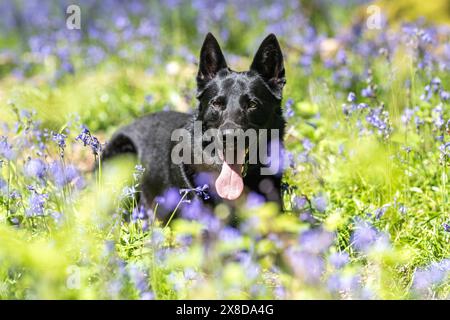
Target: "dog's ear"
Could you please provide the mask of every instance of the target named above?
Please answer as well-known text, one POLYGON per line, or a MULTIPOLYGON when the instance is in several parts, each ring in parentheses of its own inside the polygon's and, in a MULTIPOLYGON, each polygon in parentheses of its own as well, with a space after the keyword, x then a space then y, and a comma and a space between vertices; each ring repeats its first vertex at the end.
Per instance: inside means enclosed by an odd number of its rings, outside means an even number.
POLYGON ((219 70, 227 67, 227 65, 219 44, 214 36, 210 33, 208 33, 201 48, 199 65, 199 69, 197 77, 197 81, 198 91, 201 92, 204 88, 208 81, 215 77, 219 70))
POLYGON ((283 61, 283 57, 280 46, 276 37, 274 34, 270 34, 262 42, 252 62, 250 69, 256 72, 265 80, 272 92, 277 98, 281 99, 282 90, 286 82, 284 65, 283 61))

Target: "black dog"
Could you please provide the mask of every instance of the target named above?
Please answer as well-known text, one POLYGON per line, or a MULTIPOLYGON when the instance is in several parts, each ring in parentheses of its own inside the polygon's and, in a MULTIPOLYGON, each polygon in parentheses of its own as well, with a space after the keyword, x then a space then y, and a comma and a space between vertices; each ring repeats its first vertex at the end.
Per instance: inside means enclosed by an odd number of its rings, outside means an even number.
MULTIPOLYGON (((281 110, 282 90, 285 83, 285 73, 282 53, 275 35, 271 34, 264 39, 255 56, 249 71, 235 72, 228 67, 217 40, 208 32, 201 50, 197 82, 199 106, 193 115, 178 112, 166 111, 154 113, 143 117, 116 132, 105 149, 103 155, 104 160, 122 153, 135 153, 146 170, 141 184, 142 190, 141 202, 147 207, 151 206, 156 196, 161 195, 168 187, 193 188, 199 185, 202 175, 211 177, 210 185, 211 201, 234 200, 240 197, 244 190, 258 193, 267 200, 278 202, 281 206, 281 172, 277 171, 270 175, 261 175, 262 163, 245 164, 246 173, 243 177, 243 165, 229 163, 221 157, 222 163, 204 161, 200 163, 189 164, 185 163, 175 164, 171 158, 172 151, 176 143, 171 137, 174 130, 184 128, 193 134, 195 121, 202 121, 202 132, 212 128, 219 129, 225 136, 232 133, 234 129, 253 129, 257 132, 263 129, 275 129, 279 131, 280 142, 282 141, 285 125, 281 110)), ((193 158, 199 157, 198 151, 192 150, 193 158)), ((193 137, 193 143, 199 138, 193 137)))

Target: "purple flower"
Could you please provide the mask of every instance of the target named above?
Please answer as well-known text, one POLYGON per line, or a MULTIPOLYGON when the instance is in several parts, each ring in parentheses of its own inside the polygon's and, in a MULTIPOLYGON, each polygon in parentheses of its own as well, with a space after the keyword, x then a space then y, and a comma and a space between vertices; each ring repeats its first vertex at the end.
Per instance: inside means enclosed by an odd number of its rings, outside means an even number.
POLYGON ((7 182, 3 179, 0 176, 0 194, 6 194, 8 186, 7 182))
POLYGON ((46 171, 46 164, 40 159, 31 159, 26 163, 25 167, 25 171, 26 175, 30 177, 34 177, 39 179, 43 179, 45 175, 46 171))
POLYGON ((302 232, 299 238, 299 242, 303 250, 310 253, 317 254, 322 253, 328 249, 334 240, 334 234, 330 232, 324 230, 320 228, 316 229, 313 229, 302 232))
POLYGON ((247 197, 246 202, 246 207, 249 208, 257 208, 264 204, 265 203, 265 199, 262 195, 255 192, 250 192, 247 197))
POLYGON ((1 137, 0 138, 0 155, 8 160, 14 160, 16 157, 16 153, 13 149, 12 145, 10 145, 7 141, 7 137, 3 136, 1 137))
POLYGON ((52 132, 52 140, 55 141, 60 149, 61 153, 62 158, 63 157, 63 153, 66 146, 66 140, 67 136, 61 133, 58 133, 52 132))
POLYGON ((44 206, 48 198, 48 194, 40 194, 33 190, 33 192, 29 199, 29 208, 26 213, 28 217, 35 216, 40 216, 44 214, 44 206))
POLYGON ((446 91, 442 90, 440 92, 440 96, 441 100, 445 102, 446 101, 450 100, 450 93, 446 91))
POLYGON ((135 207, 132 212, 131 217, 133 222, 135 222, 138 220, 143 220, 148 218, 149 217, 148 213, 145 209, 144 206, 140 205, 142 206, 135 207))
POLYGON ((159 247, 162 246, 165 240, 165 236, 161 229, 158 229, 154 228, 151 234, 151 242, 155 247, 159 247))
POLYGON ((162 196, 159 196, 155 198, 156 202, 166 211, 173 211, 180 201, 181 197, 178 190, 175 187, 167 189, 162 196))
POLYGON ((73 184, 76 189, 82 189, 85 185, 83 177, 80 175, 78 170, 73 165, 69 165, 64 167, 60 161, 55 161, 50 164, 49 169, 50 174, 52 179, 56 186, 60 187, 64 187, 68 184, 73 184))
POLYGON ((421 269, 417 269, 414 274, 413 287, 415 291, 425 293, 430 289, 439 284, 450 274, 450 259, 445 259, 441 261, 433 263, 427 267, 421 269))
POLYGON ((375 93, 372 87, 372 86, 369 85, 368 87, 362 89, 361 91, 361 95, 364 97, 375 97, 375 93))
POLYGON ((450 232, 450 225, 447 223, 443 223, 442 225, 444 229, 446 232, 450 232))
POLYGON ((324 271, 324 263, 323 258, 317 255, 307 252, 300 250, 297 248, 289 247, 286 252, 287 259, 289 264, 293 270, 295 274, 309 284, 318 283, 324 271))
POLYGON ((350 92, 347 97, 347 101, 352 103, 356 101, 356 96, 354 92, 350 92))
POLYGON ((221 241, 230 242, 241 238, 241 234, 239 230, 235 228, 228 226, 226 226, 220 230, 218 236, 221 241))
POLYGON ((146 291, 141 294, 141 298, 139 299, 144 300, 153 300, 155 299, 155 295, 150 291, 146 291))
POLYGON ((303 209, 308 203, 308 201, 306 197, 304 196, 294 196, 293 201, 293 209, 297 211, 299 211, 303 209))
POLYGON ((290 98, 286 101, 285 106, 285 115, 287 119, 288 119, 294 116, 295 114, 295 113, 292 107, 294 103, 294 100, 291 98, 290 98))
POLYGON ((360 220, 356 222, 355 230, 352 235, 351 240, 352 245, 358 250, 363 251, 367 251, 373 245, 374 245, 378 238, 378 232, 369 222, 360 220))
POLYGON ((205 210, 203 203, 199 200, 195 199, 189 203, 185 203, 181 211, 181 216, 186 219, 191 220, 199 220, 202 215, 204 214, 205 210))
POLYGON ((401 117, 401 120, 402 122, 405 126, 408 125, 414 114, 414 110, 407 108, 405 108, 403 113, 401 117))
POLYGON ((320 212, 325 212, 327 208, 327 201, 326 197, 322 195, 317 195, 319 196, 314 197, 312 201, 312 203, 316 210, 317 210, 320 212))
POLYGON ((359 276, 345 275, 336 274, 332 274, 328 279, 327 282, 327 286, 330 291, 334 293, 337 293, 342 291, 347 292, 353 292, 357 290, 359 286, 360 280, 359 276))
POLYGON ((131 264, 128 272, 131 280, 136 288, 141 294, 148 291, 147 277, 145 273, 143 271, 142 272, 138 266, 133 264, 132 266, 131 264))
POLYGON ((385 213, 388 207, 389 206, 382 206, 382 207, 375 210, 374 213, 376 219, 380 219, 385 213))
POLYGON ((180 194, 183 194, 187 192, 193 192, 204 200, 206 200, 210 199, 210 196, 208 192, 209 190, 209 185, 207 184, 203 184, 205 185, 194 187, 196 188, 190 189, 180 189, 180 194))
POLYGON ((83 142, 84 146, 90 146, 94 155, 98 155, 100 154, 102 150, 102 146, 98 139, 96 137, 92 136, 88 128, 84 126, 82 128, 82 132, 77 136, 75 140, 83 142))
POLYGON ((346 265, 349 261, 349 254, 346 252, 337 252, 332 254, 331 254, 328 259, 331 264, 332 265, 337 269, 339 269, 346 265))
POLYGON ((134 181, 139 181, 144 173, 145 172, 145 168, 141 165, 139 164, 135 166, 135 171, 134 169, 133 175, 134 181))

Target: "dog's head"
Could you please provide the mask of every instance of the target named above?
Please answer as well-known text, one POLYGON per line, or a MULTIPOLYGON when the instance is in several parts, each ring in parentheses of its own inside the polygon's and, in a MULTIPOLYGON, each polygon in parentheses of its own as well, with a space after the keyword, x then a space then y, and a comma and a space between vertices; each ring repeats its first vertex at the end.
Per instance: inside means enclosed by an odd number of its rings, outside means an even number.
MULTIPOLYGON (((208 33, 205 39, 201 50, 197 80, 199 107, 197 120, 201 120, 205 130, 212 128, 218 129, 225 150, 231 145, 229 141, 236 141, 237 135, 250 129, 256 130, 265 129, 280 129, 281 123, 284 125, 281 108, 282 90, 285 84, 285 72, 282 51, 275 35, 271 34, 264 39, 256 53, 249 70, 241 72, 233 71, 228 67, 218 42, 212 34, 208 33)), ((242 166, 243 160, 246 156, 246 147, 238 149, 237 144, 233 143, 233 155, 232 160, 223 152, 220 156, 222 164, 216 168, 221 172, 215 182, 217 193, 223 198, 233 200, 239 197, 243 190, 242 166)))

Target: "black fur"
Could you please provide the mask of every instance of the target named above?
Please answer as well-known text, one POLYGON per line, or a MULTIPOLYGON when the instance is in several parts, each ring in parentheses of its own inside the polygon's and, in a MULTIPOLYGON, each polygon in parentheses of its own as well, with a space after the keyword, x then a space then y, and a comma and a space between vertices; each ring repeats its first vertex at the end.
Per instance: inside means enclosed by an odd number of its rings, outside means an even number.
MULTIPOLYGON (((281 108, 282 90, 285 83, 285 73, 282 53, 276 37, 272 34, 264 39, 255 56, 249 71, 235 72, 228 67, 217 40, 210 32, 206 37, 201 50, 197 81, 199 106, 193 115, 169 111, 158 112, 142 117, 115 133, 105 148, 103 155, 104 161, 120 153, 135 153, 146 170, 141 184, 142 192, 141 202, 147 206, 151 206, 154 199, 169 187, 184 188, 191 188, 195 186, 197 177, 203 172, 220 172, 220 165, 174 165, 171 160, 171 152, 175 142, 170 141, 173 130, 184 127, 192 131, 194 120, 203 120, 203 129, 214 128, 224 129, 228 127, 245 129, 279 129, 281 138, 283 137, 285 124, 281 108)), ((246 189, 261 194, 268 200, 275 201, 281 204, 280 191, 281 175, 260 176, 260 164, 248 165, 244 182, 246 189)), ((216 196, 211 201, 220 201, 216 196)))

